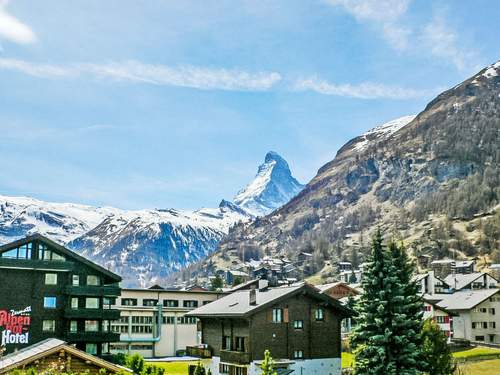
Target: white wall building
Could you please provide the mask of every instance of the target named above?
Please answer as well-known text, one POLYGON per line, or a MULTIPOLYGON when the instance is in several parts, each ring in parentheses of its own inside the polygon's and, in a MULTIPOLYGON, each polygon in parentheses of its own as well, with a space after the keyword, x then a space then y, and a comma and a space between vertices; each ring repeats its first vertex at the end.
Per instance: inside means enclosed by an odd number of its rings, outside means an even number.
POLYGON ((172 290, 158 288, 154 289, 122 289, 122 295, 116 301, 114 308, 121 310, 121 319, 112 323, 111 328, 114 332, 120 333, 120 342, 111 344, 109 349, 113 353, 123 352, 128 353, 137 353, 147 358, 157 357, 174 356, 178 350, 185 350, 187 346, 196 346, 199 342, 196 318, 184 316, 187 312, 211 302, 219 298, 221 293, 193 289, 188 291, 172 290), (158 332, 157 316, 161 310, 161 328, 158 332))

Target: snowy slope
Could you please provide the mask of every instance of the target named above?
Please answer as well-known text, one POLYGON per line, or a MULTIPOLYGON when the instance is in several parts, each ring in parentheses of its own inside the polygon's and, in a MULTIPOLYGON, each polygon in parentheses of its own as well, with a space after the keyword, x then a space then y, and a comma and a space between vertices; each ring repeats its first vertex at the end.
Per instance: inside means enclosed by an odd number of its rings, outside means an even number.
POLYGON ((104 208, 68 203, 51 203, 27 197, 9 197, 0 195, 0 243, 5 243, 28 234, 39 233, 46 235, 60 243, 65 243, 83 234, 96 226, 109 216, 121 211, 110 207, 102 207, 104 208))
POLYGON ((233 200, 236 205, 256 216, 261 216, 266 215, 285 204, 302 190, 304 186, 299 183, 292 175, 288 164, 280 155, 272 151, 266 154, 264 163, 259 166, 257 174, 253 180, 243 189, 237 193, 233 200))
POLYGON ((371 142, 375 141, 379 141, 383 139, 388 138, 393 134, 411 122, 416 116, 414 115, 408 115, 393 120, 375 127, 356 138, 356 143, 353 148, 357 151, 361 151, 365 149, 371 142))

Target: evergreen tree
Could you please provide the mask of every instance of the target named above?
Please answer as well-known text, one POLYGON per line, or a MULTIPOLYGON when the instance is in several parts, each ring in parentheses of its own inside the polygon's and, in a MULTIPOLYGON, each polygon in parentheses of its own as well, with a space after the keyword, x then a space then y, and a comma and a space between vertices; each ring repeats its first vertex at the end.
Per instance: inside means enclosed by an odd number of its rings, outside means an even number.
POLYGON ((452 355, 447 343, 447 338, 436 323, 431 319, 427 319, 423 324, 422 333, 422 354, 423 370, 430 375, 450 375, 454 374, 456 367, 453 361, 452 355))
POLYGON ((359 375, 412 375, 421 373, 417 369, 420 352, 418 345, 420 338, 420 321, 421 306, 418 301, 416 291, 412 286, 411 279, 412 273, 411 266, 403 249, 392 244, 389 250, 384 244, 379 230, 373 240, 371 253, 362 284, 364 292, 359 301, 358 308, 357 325, 351 337, 351 342, 355 350, 356 359, 355 366, 355 373, 359 375))
POLYGON ((211 280, 211 288, 209 288, 213 291, 218 291, 222 289, 224 284, 222 278, 218 275, 217 274, 215 278, 211 280))
POLYGON ((272 358, 269 350, 266 350, 264 354, 264 359, 262 362, 261 367, 262 371, 262 375, 277 375, 276 371, 274 369, 274 362, 272 358))

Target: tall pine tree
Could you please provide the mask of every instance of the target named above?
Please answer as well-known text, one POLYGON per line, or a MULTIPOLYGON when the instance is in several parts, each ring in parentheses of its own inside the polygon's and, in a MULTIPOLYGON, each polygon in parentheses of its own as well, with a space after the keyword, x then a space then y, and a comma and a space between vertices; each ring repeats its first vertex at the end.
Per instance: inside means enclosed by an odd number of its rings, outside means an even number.
POLYGON ((359 375, 413 375, 419 373, 417 361, 420 357, 419 342, 420 344, 421 305, 418 298, 416 287, 411 283, 412 267, 404 250, 393 244, 388 249, 384 244, 379 230, 373 239, 372 252, 363 279, 362 285, 364 292, 359 301, 358 306, 357 326, 354 330, 350 339, 356 355, 355 372, 359 375))

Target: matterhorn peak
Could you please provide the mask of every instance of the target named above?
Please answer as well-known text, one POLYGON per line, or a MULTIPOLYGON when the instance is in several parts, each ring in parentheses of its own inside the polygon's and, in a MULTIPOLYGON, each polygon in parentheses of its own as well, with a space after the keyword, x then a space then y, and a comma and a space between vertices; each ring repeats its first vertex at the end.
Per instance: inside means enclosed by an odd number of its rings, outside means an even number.
POLYGON ((286 203, 304 188, 292 175, 288 164, 284 158, 274 151, 270 151, 265 156, 264 163, 259 166, 257 174, 253 181, 252 181, 234 197, 234 202, 240 207, 255 216, 263 216, 273 211, 286 203))

